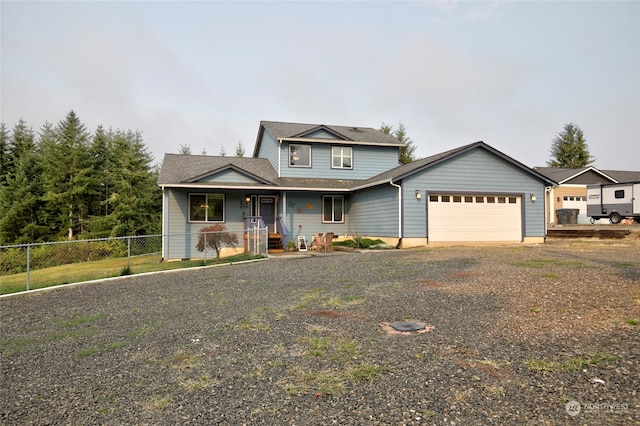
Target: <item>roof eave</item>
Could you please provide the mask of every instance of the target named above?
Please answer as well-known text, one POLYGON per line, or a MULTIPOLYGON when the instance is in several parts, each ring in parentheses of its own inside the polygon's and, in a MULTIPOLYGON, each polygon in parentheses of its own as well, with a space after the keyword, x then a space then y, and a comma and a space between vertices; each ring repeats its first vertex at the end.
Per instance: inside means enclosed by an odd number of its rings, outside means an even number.
POLYGON ((356 145, 379 146, 401 147, 405 147, 407 145, 399 142, 397 143, 373 142, 362 141, 344 140, 322 139, 307 138, 285 137, 281 137, 276 139, 281 142, 301 142, 312 143, 335 144, 356 145))

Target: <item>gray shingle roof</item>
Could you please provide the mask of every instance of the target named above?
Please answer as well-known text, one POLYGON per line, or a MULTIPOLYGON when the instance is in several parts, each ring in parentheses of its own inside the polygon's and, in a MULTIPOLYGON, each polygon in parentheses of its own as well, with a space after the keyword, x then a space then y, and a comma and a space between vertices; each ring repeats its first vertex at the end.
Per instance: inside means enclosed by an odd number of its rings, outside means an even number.
POLYGON ((386 134, 376 129, 365 127, 344 126, 317 124, 289 123, 285 122, 261 121, 261 125, 273 136, 277 139, 282 138, 298 138, 303 137, 312 130, 324 128, 332 132, 343 136, 345 140, 362 143, 385 144, 400 146, 405 145, 394 137, 386 134))
MULTIPOLYGON (((228 168, 245 171, 248 175, 253 176, 263 181, 267 186, 272 185, 274 189, 285 188, 292 190, 298 189, 303 190, 325 189, 346 190, 374 186, 392 179, 396 181, 469 150, 482 147, 550 185, 555 185, 557 181, 530 168, 482 142, 476 142, 402 165, 366 180, 319 179, 315 178, 279 178, 268 160, 260 158, 228 157, 222 157, 195 155, 166 154, 158 179, 158 185, 187 184, 207 186, 212 184, 193 182, 197 179, 228 168)), ((233 186, 233 183, 216 183, 215 186, 233 186)))
POLYGON ((566 180, 591 170, 596 173, 605 175, 621 183, 628 182, 640 181, 640 171, 630 171, 608 170, 598 169, 592 166, 577 168, 565 168, 543 167, 535 167, 534 170, 556 181, 561 183, 566 180))
POLYGON ((631 182, 640 182, 640 171, 630 171, 608 170, 600 170, 609 176, 613 177, 615 179, 620 183, 631 182))
POLYGON ((224 169, 231 168, 242 170, 250 175, 266 182, 273 183, 277 182, 277 174, 267 159, 257 158, 233 157, 228 157, 197 155, 165 154, 158 178, 158 185, 186 183, 193 181, 193 180, 224 169))
POLYGON ((515 166, 535 176, 539 179, 551 185, 555 185, 556 181, 545 176, 497 150, 481 141, 479 141, 431 156, 417 160, 411 163, 405 164, 378 175, 368 180, 365 185, 392 179, 397 181, 416 172, 432 166, 466 151, 480 147, 485 149, 491 152, 509 162, 515 166))

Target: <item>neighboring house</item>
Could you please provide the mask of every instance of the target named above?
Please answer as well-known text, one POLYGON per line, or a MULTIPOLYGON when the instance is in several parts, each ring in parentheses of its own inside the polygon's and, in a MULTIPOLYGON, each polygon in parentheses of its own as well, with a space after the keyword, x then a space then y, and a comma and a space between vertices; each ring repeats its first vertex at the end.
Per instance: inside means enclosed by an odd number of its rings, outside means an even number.
MULTIPOLYGON (((553 186, 555 182, 482 142, 474 143, 404 165, 399 164, 399 150, 403 145, 393 137, 371 128, 289 123, 264 121, 260 123, 253 158, 169 154, 165 156, 158 180, 163 193, 163 234, 181 234, 196 233, 203 227, 213 223, 224 223, 228 230, 241 230, 256 219, 263 221, 276 247, 283 247, 287 241, 303 236, 309 241, 316 232, 331 232, 340 237, 359 235, 383 240, 397 247, 414 247, 439 242, 481 242, 488 241, 543 242, 546 234, 544 199, 545 186, 553 186)), ((172 238, 163 246, 163 259, 201 257, 195 249, 195 239, 172 238)))
POLYGON ((557 210, 564 209, 579 209, 578 223, 582 224, 591 223, 587 215, 587 185, 596 184, 618 183, 640 181, 640 172, 632 171, 600 170, 592 166, 580 168, 533 167, 536 171, 558 183, 558 187, 548 187, 546 193, 546 204, 547 208, 545 213, 548 225, 558 223, 557 210))

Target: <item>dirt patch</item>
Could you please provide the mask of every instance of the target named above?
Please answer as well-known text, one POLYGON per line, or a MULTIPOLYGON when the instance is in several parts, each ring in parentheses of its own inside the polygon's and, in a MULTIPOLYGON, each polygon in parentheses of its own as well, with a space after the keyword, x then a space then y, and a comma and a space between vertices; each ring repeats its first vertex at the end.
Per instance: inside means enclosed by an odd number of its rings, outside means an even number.
POLYGON ((429 290, 435 288, 441 288, 445 287, 445 284, 437 281, 431 280, 418 280, 418 281, 421 285, 412 288, 409 290, 416 291, 424 291, 429 290))

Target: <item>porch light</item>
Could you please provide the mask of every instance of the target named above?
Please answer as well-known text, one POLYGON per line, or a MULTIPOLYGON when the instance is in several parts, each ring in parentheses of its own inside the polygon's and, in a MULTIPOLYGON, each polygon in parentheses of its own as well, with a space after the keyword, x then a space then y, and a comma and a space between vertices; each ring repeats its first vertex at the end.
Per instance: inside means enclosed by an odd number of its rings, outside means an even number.
POLYGON ((535 194, 533 193, 531 193, 530 196, 530 200, 533 202, 535 202, 537 198, 535 194))
POLYGON ((415 193, 416 199, 419 200, 421 199, 421 194, 420 190, 416 190, 415 193))
POLYGON ((249 203, 251 201, 251 197, 249 196, 245 196, 245 202, 249 203))

